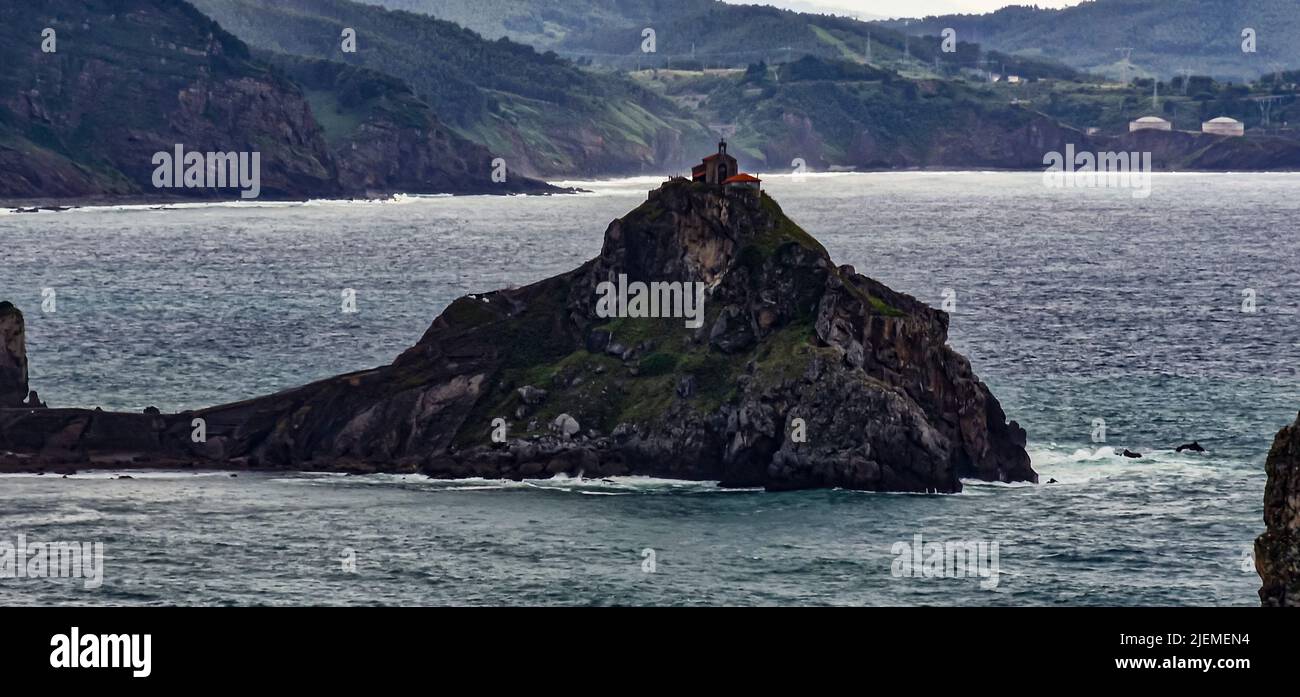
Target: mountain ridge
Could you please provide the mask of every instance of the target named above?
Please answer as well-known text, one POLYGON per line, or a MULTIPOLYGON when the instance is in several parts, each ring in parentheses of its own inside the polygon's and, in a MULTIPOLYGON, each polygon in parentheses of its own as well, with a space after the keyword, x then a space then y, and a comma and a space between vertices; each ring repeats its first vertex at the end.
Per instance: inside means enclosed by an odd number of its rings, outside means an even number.
POLYGON ((539 177, 636 174, 658 167, 681 167, 689 160, 687 154, 705 147, 714 139, 705 127, 682 113, 672 103, 621 76, 590 73, 552 54, 537 52, 531 47, 504 40, 489 41, 470 30, 429 16, 340 0, 194 0, 196 6, 255 47, 280 53, 331 60, 381 72, 401 79, 461 136, 480 143, 507 160, 511 170, 539 177), (342 53, 338 36, 345 27, 357 30, 357 52, 342 53))
MULTIPOLYGON (((257 153, 257 195, 271 200, 407 193, 557 191, 543 183, 520 176, 504 183, 491 180, 487 152, 463 139, 450 137, 424 105, 403 96, 406 88, 389 80, 380 84, 387 96, 404 102, 409 112, 422 112, 420 127, 406 131, 412 151, 435 153, 426 161, 476 164, 442 173, 437 166, 399 174, 356 171, 366 151, 332 151, 304 93, 287 75, 255 57, 244 43, 188 3, 159 0, 49 0, 47 19, 7 3, 0 11, 0 57, 7 68, 0 77, 0 198, 8 200, 169 200, 179 198, 229 199, 242 197, 233 186, 212 186, 210 162, 208 182, 158 182, 158 154, 170 156, 178 145, 190 153, 257 153), (48 23, 55 33, 51 52, 42 49, 42 35, 48 23), (352 166, 340 173, 340 161, 352 166)), ((363 167, 373 168, 383 157, 373 155, 363 167)))
POLYGON ((1177 4, 1123 0, 1096 0, 1060 9, 1013 5, 991 13, 931 16, 916 20, 892 20, 878 24, 917 35, 938 36, 944 28, 953 28, 962 40, 974 41, 1000 51, 1053 58, 1082 70, 1116 77, 1153 76, 1168 80, 1185 68, 1195 74, 1242 82, 1282 68, 1300 68, 1300 44, 1292 39, 1300 30, 1300 17, 1294 3, 1283 0, 1241 0, 1233 3, 1216 0, 1183 0, 1177 4), (1243 52, 1243 30, 1254 29, 1256 53, 1243 52), (1126 65, 1124 55, 1131 51, 1132 65, 1126 65))

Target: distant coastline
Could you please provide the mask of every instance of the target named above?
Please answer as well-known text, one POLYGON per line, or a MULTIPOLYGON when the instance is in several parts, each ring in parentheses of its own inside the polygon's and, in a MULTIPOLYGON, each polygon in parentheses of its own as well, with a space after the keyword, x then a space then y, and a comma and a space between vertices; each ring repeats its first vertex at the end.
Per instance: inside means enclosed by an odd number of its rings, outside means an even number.
POLYGON ((549 196, 588 193, 580 188, 555 185, 553 190, 527 192, 519 191, 497 194, 483 192, 412 194, 398 192, 386 196, 366 197, 262 197, 255 199, 242 199, 236 195, 229 198, 199 198, 174 196, 164 197, 144 195, 120 196, 100 196, 0 200, 0 214, 28 214, 70 211, 76 209, 130 207, 163 207, 222 205, 240 205, 255 206, 264 204, 299 205, 315 202, 344 203, 375 203, 394 202, 406 197, 415 199, 482 196, 549 196))

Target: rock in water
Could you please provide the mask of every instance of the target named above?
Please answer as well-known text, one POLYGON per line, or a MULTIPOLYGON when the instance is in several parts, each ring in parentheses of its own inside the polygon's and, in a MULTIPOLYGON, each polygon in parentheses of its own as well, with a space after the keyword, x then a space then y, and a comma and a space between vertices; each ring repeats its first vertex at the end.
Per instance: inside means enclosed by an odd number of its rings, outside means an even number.
POLYGON ((0 408, 20 407, 28 396, 28 374, 25 341, 25 327, 23 315, 11 302, 0 302, 0 408))
MULTIPOLYGON (((962 478, 1001 481, 1038 481, 1024 448, 1026 436, 959 354, 947 346, 948 315, 831 260, 824 248, 765 194, 675 179, 650 194, 648 201, 608 227, 600 255, 576 270, 530 285, 457 300, 438 317, 420 341, 389 366, 330 379, 284 393, 173 417, 122 414, 111 430, 118 444, 132 428, 156 429, 128 442, 137 451, 152 438, 169 458, 246 467, 419 471, 435 477, 519 478, 562 473, 600 477, 631 474, 699 480, 776 490, 827 487, 881 491, 960 492, 962 478), (205 419, 207 442, 195 444, 190 439, 192 418, 205 419), (525 388, 544 384, 545 400, 525 388), (579 423, 590 437, 573 440, 579 423)), ((0 424, 0 433, 77 433, 80 451, 104 450, 105 415, 61 411, 36 422, 0 424)))
POLYGON ((1263 581, 1259 594, 1263 605, 1270 607, 1300 607, 1300 417, 1295 423, 1281 430, 1275 439, 1266 462, 1267 481, 1264 503, 1264 517, 1267 529, 1255 542, 1256 568, 1263 581))

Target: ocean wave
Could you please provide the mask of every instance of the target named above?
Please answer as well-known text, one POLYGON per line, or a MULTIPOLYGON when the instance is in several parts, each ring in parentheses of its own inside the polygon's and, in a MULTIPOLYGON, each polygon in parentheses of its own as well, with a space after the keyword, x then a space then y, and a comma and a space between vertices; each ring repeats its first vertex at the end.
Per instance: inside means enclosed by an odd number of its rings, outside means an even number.
POLYGON ((14 530, 18 533, 27 530, 30 538, 32 528, 106 522, 145 523, 151 518, 145 513, 122 511, 105 511, 90 507, 73 505, 59 505, 53 510, 39 512, 23 509, 0 513, 0 528, 14 530))
POLYGON ((588 180, 566 180, 547 182, 554 186, 569 188, 578 188, 594 192, 601 190, 629 189, 633 188, 640 189, 646 186, 657 186, 668 180, 672 175, 664 174, 621 178, 588 180))
MULTIPOLYGON (((95 470, 93 471, 80 471, 65 477, 70 480, 113 480, 123 476, 138 480, 169 480, 195 478, 228 478, 236 472, 230 471, 207 470, 201 471, 162 470, 95 470)), ((51 473, 39 474, 31 472, 19 472, 15 473, 0 473, 0 479, 61 479, 65 476, 51 473)))
POLYGON ((81 507, 73 506, 45 513, 33 513, 29 511, 23 511, 0 515, 0 519, 13 518, 20 521, 23 527, 28 528, 52 525, 65 525, 100 521, 110 517, 97 510, 81 507))
POLYGON ((614 495, 668 493, 740 493, 758 491, 762 489, 732 489, 719 487, 717 481, 693 481, 640 476, 628 476, 601 478, 575 477, 561 474, 547 479, 526 479, 521 481, 483 478, 440 479, 418 474, 377 474, 349 475, 337 473, 306 473, 296 476, 274 478, 273 482, 304 485, 415 486, 427 489, 443 491, 543 490, 592 495, 614 495))
POLYGON ((1165 476, 1190 477, 1214 477, 1220 474, 1222 468, 1243 465, 1239 461, 1215 457, 1211 454, 1179 453, 1172 449, 1137 449, 1142 457, 1132 458, 1123 455, 1124 447, 1103 446, 1094 448, 1051 444, 1043 446, 1031 446, 1027 449, 1033 466, 1044 483, 1055 478, 1060 483, 1074 483, 1142 473, 1158 472, 1165 476))
POLYGON ((454 198, 453 194, 399 194, 383 197, 360 199, 322 199, 316 198, 299 201, 236 199, 216 201, 174 201, 150 203, 71 205, 57 211, 44 209, 33 212, 20 213, 18 208, 0 208, 0 215, 28 215, 48 213, 89 213, 224 209, 282 209, 302 207, 345 207, 391 205, 400 205, 454 198))

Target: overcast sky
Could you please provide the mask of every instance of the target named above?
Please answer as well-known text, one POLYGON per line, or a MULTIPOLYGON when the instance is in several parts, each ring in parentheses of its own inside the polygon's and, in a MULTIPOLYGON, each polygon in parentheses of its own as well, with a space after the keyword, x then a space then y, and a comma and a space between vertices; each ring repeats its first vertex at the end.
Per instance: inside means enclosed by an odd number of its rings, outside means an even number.
POLYGON ((1009 4, 1034 5, 1041 7, 1060 7, 1077 4, 1080 0, 867 0, 724 0, 736 4, 765 4, 803 11, 828 11, 870 16, 895 17, 912 17, 956 13, 979 13, 992 11, 1009 4))

